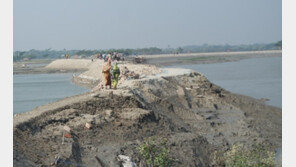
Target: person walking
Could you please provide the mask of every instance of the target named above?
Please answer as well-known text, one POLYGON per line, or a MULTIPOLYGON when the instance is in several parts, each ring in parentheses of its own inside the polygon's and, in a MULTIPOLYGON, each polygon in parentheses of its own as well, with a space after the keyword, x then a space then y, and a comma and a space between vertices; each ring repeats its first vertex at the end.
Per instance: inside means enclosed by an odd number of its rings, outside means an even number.
POLYGON ((109 57, 106 64, 103 66, 102 72, 104 76, 104 79, 105 83, 104 84, 106 90, 108 85, 109 87, 110 85, 110 89, 112 88, 111 85, 111 76, 110 72, 111 68, 111 58, 109 57))
POLYGON ((112 69, 112 74, 113 78, 112 82, 112 86, 115 90, 117 88, 118 80, 119 80, 120 70, 117 64, 117 62, 116 62, 112 69))

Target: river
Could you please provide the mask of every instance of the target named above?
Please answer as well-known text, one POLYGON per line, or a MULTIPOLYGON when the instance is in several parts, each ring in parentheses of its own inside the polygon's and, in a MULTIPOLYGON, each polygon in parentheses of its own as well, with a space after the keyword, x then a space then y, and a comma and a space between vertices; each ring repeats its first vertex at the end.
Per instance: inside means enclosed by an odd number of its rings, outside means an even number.
POLYGON ((19 113, 26 112, 31 110, 38 106, 56 101, 63 98, 83 93, 89 91, 89 90, 82 87, 78 86, 71 82, 72 77, 72 73, 64 73, 60 74, 21 74, 13 75, 13 114, 19 113))

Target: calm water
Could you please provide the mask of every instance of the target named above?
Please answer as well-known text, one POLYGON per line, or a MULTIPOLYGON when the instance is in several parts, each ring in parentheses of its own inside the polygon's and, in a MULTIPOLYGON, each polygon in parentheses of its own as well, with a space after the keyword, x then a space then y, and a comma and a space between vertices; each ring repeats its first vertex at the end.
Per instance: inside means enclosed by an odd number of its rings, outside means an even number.
POLYGON ((31 110, 38 106, 52 102, 63 98, 69 96, 80 94, 88 91, 88 89, 75 85, 71 82, 72 74, 68 73, 63 74, 29 74, 13 75, 13 114, 17 113, 26 112, 31 110))
POLYGON ((203 64, 189 65, 177 66, 179 67, 192 69, 199 72, 203 73, 210 81, 232 92, 236 93, 250 96, 256 98, 265 98, 270 99, 267 104, 278 107, 282 108, 282 61, 281 57, 272 57, 270 58, 261 58, 247 59, 236 62, 232 62, 212 64, 203 64))

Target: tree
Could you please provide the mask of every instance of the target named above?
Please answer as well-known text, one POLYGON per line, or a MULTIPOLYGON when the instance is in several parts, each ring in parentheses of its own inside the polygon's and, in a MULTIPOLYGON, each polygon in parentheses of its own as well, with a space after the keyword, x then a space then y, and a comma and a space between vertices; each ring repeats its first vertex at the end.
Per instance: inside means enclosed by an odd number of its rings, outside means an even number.
POLYGON ((183 48, 179 47, 180 48, 177 48, 176 52, 178 53, 182 53, 183 52, 183 48))
POLYGON ((280 49, 282 49, 282 40, 278 41, 275 45, 280 49))
POLYGON ((49 57, 49 54, 46 54, 42 55, 43 58, 45 58, 49 57))

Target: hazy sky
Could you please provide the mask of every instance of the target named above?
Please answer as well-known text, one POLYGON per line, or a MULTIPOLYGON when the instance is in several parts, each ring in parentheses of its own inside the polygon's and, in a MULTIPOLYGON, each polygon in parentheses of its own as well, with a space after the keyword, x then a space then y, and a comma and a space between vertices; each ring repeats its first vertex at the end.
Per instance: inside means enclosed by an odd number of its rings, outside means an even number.
POLYGON ((135 48, 150 47, 154 46, 163 48, 190 45, 200 45, 205 43, 212 44, 240 44, 263 43, 275 42, 281 40, 282 34, 281 22, 282 10, 281 0, 103 0, 14 0, 14 18, 13 22, 14 26, 14 50, 45 49, 49 48, 56 49, 97 49, 120 48, 135 48))

